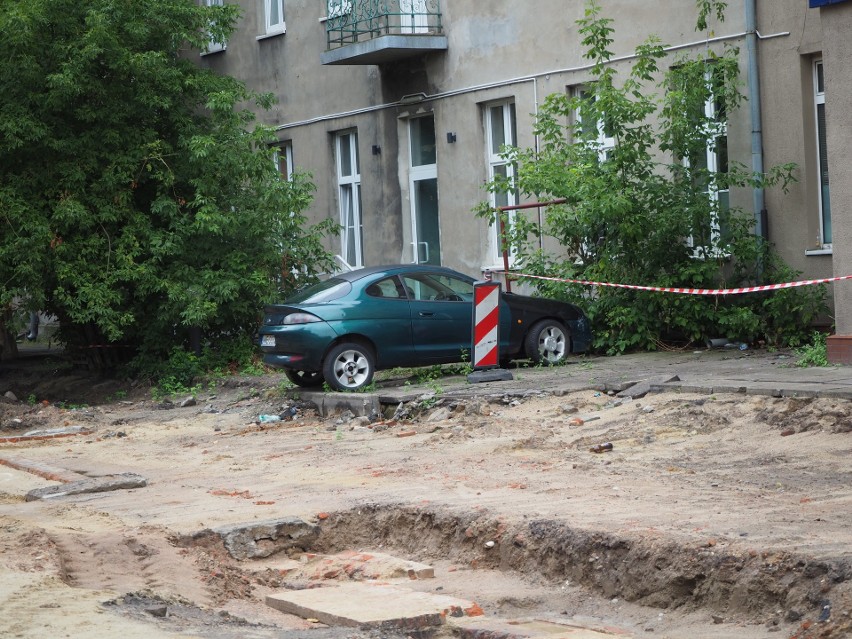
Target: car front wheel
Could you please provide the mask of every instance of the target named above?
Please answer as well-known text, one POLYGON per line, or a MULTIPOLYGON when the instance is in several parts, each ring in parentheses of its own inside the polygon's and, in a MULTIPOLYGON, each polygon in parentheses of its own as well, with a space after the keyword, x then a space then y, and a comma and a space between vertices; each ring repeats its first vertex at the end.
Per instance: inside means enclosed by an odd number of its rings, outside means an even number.
POLYGON ((533 325, 526 337, 525 344, 525 351, 527 356, 536 363, 551 365, 564 362, 570 350, 570 338, 567 330, 561 322, 549 319, 540 321, 533 325))
POLYGON ((371 383, 375 370, 375 358, 370 348, 358 343, 341 343, 330 350, 323 363, 323 376, 325 380, 333 389, 341 391, 353 391, 361 389, 371 383))
POLYGON ((323 378, 321 373, 314 371, 302 371, 290 369, 285 369, 285 374, 289 381, 298 386, 306 388, 322 386, 323 378))

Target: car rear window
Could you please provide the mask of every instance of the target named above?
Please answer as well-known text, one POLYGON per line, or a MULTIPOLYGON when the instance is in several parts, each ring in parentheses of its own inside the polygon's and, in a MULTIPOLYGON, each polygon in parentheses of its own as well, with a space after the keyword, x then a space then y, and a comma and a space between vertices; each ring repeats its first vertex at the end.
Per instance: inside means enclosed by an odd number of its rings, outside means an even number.
POLYGON ((342 297, 351 291, 351 283, 347 281, 334 278, 332 278, 298 291, 284 301, 288 304, 298 303, 303 304, 314 304, 332 301, 342 297))

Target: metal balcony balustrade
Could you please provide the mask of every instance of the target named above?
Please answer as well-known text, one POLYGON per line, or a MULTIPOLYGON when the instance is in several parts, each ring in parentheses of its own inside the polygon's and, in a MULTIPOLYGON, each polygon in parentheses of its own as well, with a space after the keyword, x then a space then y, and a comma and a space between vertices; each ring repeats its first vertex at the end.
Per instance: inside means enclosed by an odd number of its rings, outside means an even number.
POLYGON ((328 18, 326 22, 327 48, 332 49, 389 34, 403 35, 424 34, 434 35, 442 33, 442 17, 439 0, 328 0, 328 18))

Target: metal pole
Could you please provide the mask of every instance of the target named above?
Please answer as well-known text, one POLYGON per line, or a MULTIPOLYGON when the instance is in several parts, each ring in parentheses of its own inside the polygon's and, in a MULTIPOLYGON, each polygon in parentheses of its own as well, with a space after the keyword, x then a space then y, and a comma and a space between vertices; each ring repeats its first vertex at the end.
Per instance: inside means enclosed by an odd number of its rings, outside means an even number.
MULTIPOLYGON (((758 51, 757 52, 758 36, 756 10, 756 0, 746 0, 745 5, 747 62, 748 74, 748 85, 751 120, 752 170, 762 175, 764 171, 762 119, 758 51)), ((753 192, 753 200, 756 235, 768 240, 768 233, 765 203, 765 190, 761 187, 756 187, 753 192)))

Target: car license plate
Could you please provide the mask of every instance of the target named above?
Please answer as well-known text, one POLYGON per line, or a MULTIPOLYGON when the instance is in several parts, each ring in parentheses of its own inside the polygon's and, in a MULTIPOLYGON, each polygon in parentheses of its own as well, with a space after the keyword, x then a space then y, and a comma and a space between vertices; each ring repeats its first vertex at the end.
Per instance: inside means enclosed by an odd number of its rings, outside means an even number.
POLYGON ((261 346, 266 347, 274 347, 276 344, 275 335, 262 335, 261 346))

